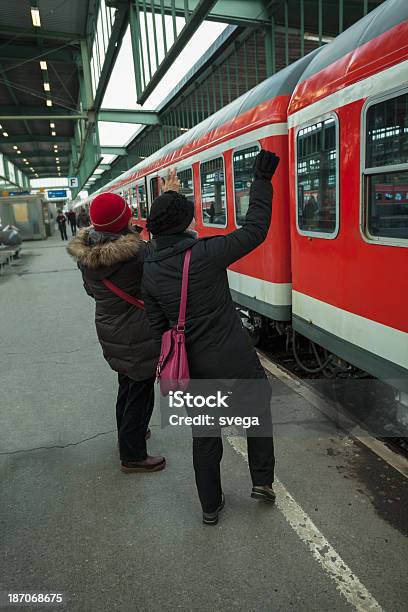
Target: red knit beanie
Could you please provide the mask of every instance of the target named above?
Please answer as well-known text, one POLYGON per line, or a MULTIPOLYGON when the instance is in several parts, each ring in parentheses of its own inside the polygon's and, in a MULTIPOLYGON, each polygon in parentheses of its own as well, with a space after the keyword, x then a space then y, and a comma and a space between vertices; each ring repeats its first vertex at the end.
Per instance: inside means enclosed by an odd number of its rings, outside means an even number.
POLYGON ((92 224, 97 231, 115 233, 119 232, 127 226, 132 215, 132 211, 123 198, 115 193, 106 192, 102 193, 95 197, 91 203, 89 211, 92 224))

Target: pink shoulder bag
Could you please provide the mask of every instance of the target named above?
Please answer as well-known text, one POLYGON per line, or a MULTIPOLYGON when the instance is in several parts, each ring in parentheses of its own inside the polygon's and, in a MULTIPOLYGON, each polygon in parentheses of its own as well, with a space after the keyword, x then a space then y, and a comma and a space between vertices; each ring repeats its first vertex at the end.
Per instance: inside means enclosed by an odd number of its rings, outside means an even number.
POLYGON ((156 381, 160 383, 161 395, 166 396, 170 391, 185 390, 190 382, 189 370, 185 340, 185 324, 189 269, 191 256, 191 248, 185 252, 182 276, 182 283, 180 303, 178 322, 174 327, 163 334, 162 339, 161 350, 156 372, 156 381))

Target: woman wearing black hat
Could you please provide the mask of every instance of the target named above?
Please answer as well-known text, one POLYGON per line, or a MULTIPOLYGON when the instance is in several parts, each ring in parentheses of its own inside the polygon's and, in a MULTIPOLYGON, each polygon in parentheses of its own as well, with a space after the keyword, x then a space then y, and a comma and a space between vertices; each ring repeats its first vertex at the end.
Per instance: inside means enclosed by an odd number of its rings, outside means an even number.
MULTIPOLYGON (((262 150, 254 162, 254 179, 250 191, 250 202, 244 225, 230 234, 197 240, 191 229, 194 216, 194 204, 178 192, 178 183, 175 172, 168 177, 166 187, 167 191, 153 202, 148 222, 148 229, 153 235, 153 250, 147 257, 144 264, 143 291, 146 309, 153 335, 159 349, 161 342, 162 334, 177 322, 179 312, 182 268, 185 250, 191 249, 185 333, 191 380, 240 379, 246 384, 250 380, 257 381, 257 402, 263 404, 257 408, 264 416, 262 436, 248 437, 248 459, 253 484, 252 497, 272 502, 276 499, 272 486, 274 478, 274 456, 270 410, 270 386, 249 336, 243 326, 230 295, 226 269, 234 262, 250 252, 265 240, 271 222, 272 204, 272 177, 280 160, 275 154, 262 150)), ((197 488, 202 507, 204 524, 217 524, 218 514, 224 503, 220 475, 220 463, 222 455, 222 442, 219 430, 211 435, 193 436, 193 459, 197 488)), ((251 411, 251 397, 246 407, 251 411)))

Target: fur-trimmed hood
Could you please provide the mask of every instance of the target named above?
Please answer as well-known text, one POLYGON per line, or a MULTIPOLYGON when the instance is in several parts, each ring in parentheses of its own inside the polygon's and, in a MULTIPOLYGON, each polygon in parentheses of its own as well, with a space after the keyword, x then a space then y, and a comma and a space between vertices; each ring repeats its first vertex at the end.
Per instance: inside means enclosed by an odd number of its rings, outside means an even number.
POLYGON ((77 262, 80 267, 85 267, 93 270, 115 266, 136 257, 143 248, 144 243, 138 234, 133 232, 122 235, 115 239, 98 242, 94 242, 90 237, 90 233, 94 229, 88 227, 78 231, 77 235, 72 239, 67 247, 67 251, 77 262))

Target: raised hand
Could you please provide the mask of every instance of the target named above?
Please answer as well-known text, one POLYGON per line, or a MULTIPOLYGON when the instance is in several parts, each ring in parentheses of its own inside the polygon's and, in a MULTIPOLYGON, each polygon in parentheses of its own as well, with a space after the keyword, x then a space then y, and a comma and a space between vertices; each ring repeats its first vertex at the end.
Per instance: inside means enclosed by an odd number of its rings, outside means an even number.
POLYGON ((267 151, 262 149, 258 154, 254 161, 253 170, 254 178, 262 178, 267 180, 271 180, 274 174, 279 163, 280 159, 275 153, 267 151))
POLYGON ((180 181, 177 175, 175 168, 171 168, 168 172, 167 176, 164 180, 162 179, 163 183, 162 192, 170 191, 174 191, 178 193, 180 190, 180 181))

